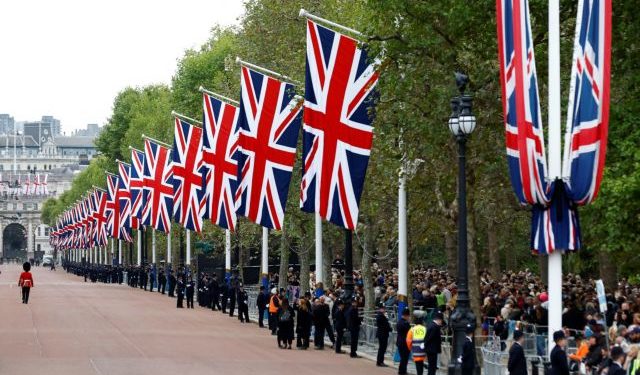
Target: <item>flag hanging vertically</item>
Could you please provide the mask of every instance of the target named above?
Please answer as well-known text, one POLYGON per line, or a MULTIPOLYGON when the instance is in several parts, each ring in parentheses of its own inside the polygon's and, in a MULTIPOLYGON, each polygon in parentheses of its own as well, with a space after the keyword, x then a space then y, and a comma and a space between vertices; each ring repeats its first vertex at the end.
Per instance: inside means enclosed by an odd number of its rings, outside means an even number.
POLYGON ((294 86, 258 72, 242 65, 241 72, 241 91, 240 112, 238 122, 239 136, 238 169, 239 175, 236 196, 236 209, 237 213, 266 228, 281 229, 292 171, 295 159, 296 145, 300 127, 301 102, 294 94, 294 86))
POLYGON ((93 195, 93 202, 95 209, 93 216, 94 224, 93 238, 94 246, 106 246, 107 242, 107 219, 106 215, 107 211, 107 192, 99 189, 95 189, 93 195))
POLYGON ((611 0, 580 0, 578 10, 569 101, 564 156, 564 171, 563 176, 568 178, 567 191, 570 198, 578 205, 588 204, 597 197, 604 168, 608 130, 609 112, 610 63, 611 45, 611 0))
POLYGON ((201 203, 202 210, 201 215, 206 219, 210 219, 215 225, 234 231, 237 218, 235 208, 234 199, 237 187, 237 176, 238 172, 235 154, 238 148, 238 140, 237 123, 239 111, 236 106, 224 102, 206 93, 203 93, 203 136, 202 167, 204 194, 201 203))
POLYGON ((119 214, 120 218, 119 223, 120 227, 121 239, 130 242, 132 241, 131 234, 132 225, 131 224, 131 195, 129 190, 130 180, 130 173, 131 165, 120 161, 118 163, 118 189, 117 194, 119 214))
POLYGON ((200 199, 203 194, 201 163, 202 163, 202 129, 193 125, 182 119, 175 117, 174 140, 172 153, 173 165, 173 203, 174 207, 173 218, 187 229, 200 232, 202 227, 202 218, 200 214, 200 199))
POLYGON ((301 185, 300 207, 307 212, 317 212, 325 219, 339 226, 353 230, 357 224, 361 196, 373 138, 372 120, 370 114, 373 104, 372 95, 379 76, 373 65, 368 60, 366 51, 358 47, 358 41, 307 20, 306 80, 303 125, 303 175, 301 185))
POLYGON ((119 183, 119 179, 118 176, 111 174, 107 174, 107 201, 106 205, 107 219, 107 231, 110 237, 117 239, 121 239, 120 234, 120 215, 119 200, 117 195, 119 183))
POLYGON ((497 0, 496 5, 503 108, 506 134, 507 154, 512 186, 521 204, 532 204, 531 250, 538 253, 550 253, 558 249, 565 251, 576 250, 581 247, 580 230, 576 206, 592 201, 597 194, 604 163, 608 117, 608 103, 611 5, 609 0, 580 0, 577 26, 567 132, 566 139, 563 177, 566 183, 559 179, 551 181, 546 169, 543 134, 532 40, 528 0, 497 0))
POLYGON ((142 218, 143 207, 145 206, 146 201, 144 196, 145 192, 143 187, 144 183, 144 158, 145 160, 144 152, 133 148, 131 150, 130 191, 132 205, 131 203, 132 226, 133 229, 139 229, 139 225, 142 218))
POLYGON ((173 211, 173 186, 171 164, 171 150, 149 139, 145 139, 144 162, 144 171, 143 175, 144 183, 144 194, 145 202, 142 215, 142 225, 151 226, 160 231, 169 232, 171 225, 171 214, 173 211))

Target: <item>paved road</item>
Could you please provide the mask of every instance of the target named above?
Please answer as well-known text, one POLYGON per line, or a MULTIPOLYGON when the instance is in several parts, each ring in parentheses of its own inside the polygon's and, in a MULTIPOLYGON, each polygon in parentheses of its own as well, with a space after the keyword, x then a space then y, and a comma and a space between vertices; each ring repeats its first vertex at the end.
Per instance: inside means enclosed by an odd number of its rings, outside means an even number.
POLYGON ((30 304, 22 305, 17 281, 22 267, 15 265, 2 265, 0 279, 0 374, 102 375, 169 374, 176 375, 199 374, 323 374, 393 374, 394 370, 375 367, 374 362, 364 359, 351 359, 346 355, 336 355, 330 351, 315 351, 281 350, 266 329, 260 329, 254 324, 242 324, 236 319, 196 307, 195 310, 175 309, 175 300, 153 293, 135 290, 125 286, 84 283, 82 279, 64 272, 37 268, 33 270, 35 288, 31 291, 30 304))

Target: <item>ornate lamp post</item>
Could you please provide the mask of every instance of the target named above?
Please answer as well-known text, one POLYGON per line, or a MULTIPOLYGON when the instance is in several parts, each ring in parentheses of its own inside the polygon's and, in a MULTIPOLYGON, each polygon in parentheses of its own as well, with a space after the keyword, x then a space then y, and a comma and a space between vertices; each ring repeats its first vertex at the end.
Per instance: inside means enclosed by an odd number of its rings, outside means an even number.
POLYGON ((457 285, 458 291, 457 305, 450 318, 450 323, 454 332, 451 359, 449 366, 449 374, 460 374, 460 365, 457 360, 462 354, 462 350, 466 335, 465 330, 468 325, 475 325, 475 317, 470 307, 468 283, 467 244, 467 220, 466 197, 466 141, 476 127, 476 119, 472 111, 473 98, 465 93, 466 86, 469 80, 465 74, 455 73, 456 82, 460 95, 451 98, 451 105, 452 113, 448 121, 448 125, 458 144, 458 162, 459 166, 458 183, 458 273, 457 285))

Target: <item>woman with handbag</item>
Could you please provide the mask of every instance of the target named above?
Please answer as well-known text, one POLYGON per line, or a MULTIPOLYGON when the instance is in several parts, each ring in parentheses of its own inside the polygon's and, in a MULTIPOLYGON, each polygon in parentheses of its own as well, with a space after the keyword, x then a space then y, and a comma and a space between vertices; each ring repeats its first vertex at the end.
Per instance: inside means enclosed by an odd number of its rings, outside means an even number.
POLYGON ((29 272, 31 267, 29 262, 25 262, 23 265, 24 272, 21 273, 19 280, 19 285, 22 289, 22 303, 27 305, 29 297, 30 289, 34 286, 32 274, 29 272))

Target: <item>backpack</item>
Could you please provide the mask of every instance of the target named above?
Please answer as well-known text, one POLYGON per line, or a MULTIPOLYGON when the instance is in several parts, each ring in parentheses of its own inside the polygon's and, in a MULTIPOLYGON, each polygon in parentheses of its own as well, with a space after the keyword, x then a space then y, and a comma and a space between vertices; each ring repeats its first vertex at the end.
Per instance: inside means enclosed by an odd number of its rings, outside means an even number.
POLYGON ((286 322, 291 320, 291 315, 289 310, 287 309, 285 310, 284 310, 280 316, 279 320, 282 322, 286 322))

